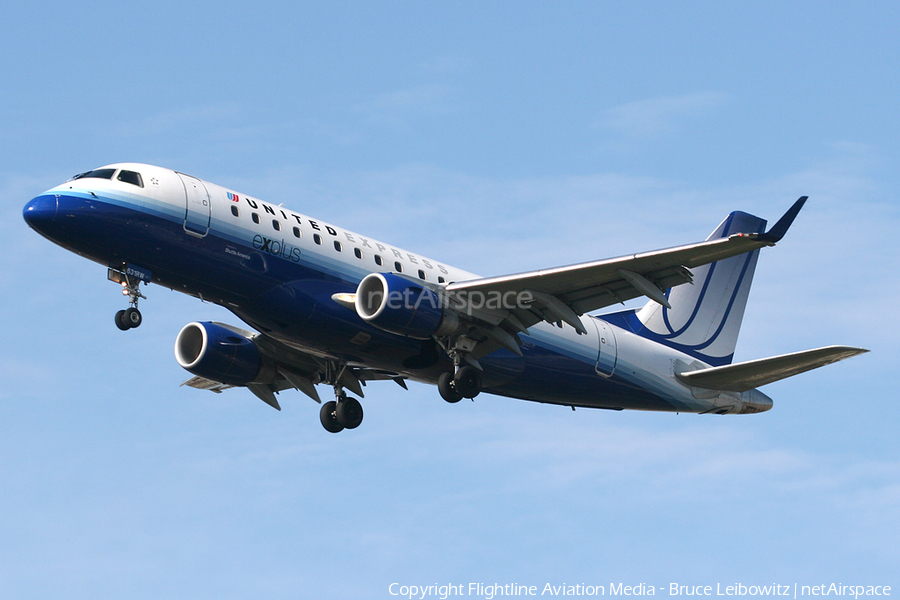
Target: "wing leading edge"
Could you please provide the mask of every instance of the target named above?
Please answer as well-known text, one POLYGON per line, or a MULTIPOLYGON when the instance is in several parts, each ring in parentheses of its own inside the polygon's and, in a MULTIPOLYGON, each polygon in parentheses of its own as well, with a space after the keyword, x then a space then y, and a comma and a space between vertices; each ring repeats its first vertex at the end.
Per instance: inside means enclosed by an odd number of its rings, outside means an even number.
POLYGON ((502 296, 509 293, 530 293, 532 299, 529 305, 491 309, 482 307, 470 310, 470 316, 485 324, 479 329, 495 342, 512 350, 511 338, 518 344, 516 333, 526 333, 527 328, 541 321, 552 323, 565 322, 584 333, 579 315, 638 297, 645 296, 666 307, 666 289, 693 281, 690 269, 773 245, 781 240, 808 198, 804 196, 797 200, 770 230, 764 233, 753 232, 739 233, 703 242, 609 259, 517 274, 452 283, 443 290, 456 304, 462 306, 474 294, 502 296))

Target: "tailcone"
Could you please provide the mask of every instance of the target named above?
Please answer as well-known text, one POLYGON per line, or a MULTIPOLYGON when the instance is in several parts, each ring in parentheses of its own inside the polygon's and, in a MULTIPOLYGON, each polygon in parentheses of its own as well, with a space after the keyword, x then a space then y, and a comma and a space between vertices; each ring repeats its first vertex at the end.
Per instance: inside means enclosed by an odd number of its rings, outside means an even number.
POLYGON ((770 410, 773 406, 773 400, 765 394, 756 389, 752 389, 741 394, 741 398, 743 406, 738 414, 750 414, 764 412, 770 410))

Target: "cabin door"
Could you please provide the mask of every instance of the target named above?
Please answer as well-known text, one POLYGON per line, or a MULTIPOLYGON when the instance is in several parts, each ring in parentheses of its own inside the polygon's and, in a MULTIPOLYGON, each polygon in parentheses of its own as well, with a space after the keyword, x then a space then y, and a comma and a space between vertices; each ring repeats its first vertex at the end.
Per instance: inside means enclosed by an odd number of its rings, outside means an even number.
POLYGON ((211 216, 211 205, 208 192, 201 180, 184 174, 178 173, 185 190, 186 211, 185 215, 184 228, 187 233, 199 237, 204 237, 208 234, 211 216))
POLYGON ((605 377, 610 377, 614 373, 617 361, 617 345, 614 333, 612 327, 602 319, 592 318, 597 327, 599 336, 599 350, 596 371, 598 375, 605 377))

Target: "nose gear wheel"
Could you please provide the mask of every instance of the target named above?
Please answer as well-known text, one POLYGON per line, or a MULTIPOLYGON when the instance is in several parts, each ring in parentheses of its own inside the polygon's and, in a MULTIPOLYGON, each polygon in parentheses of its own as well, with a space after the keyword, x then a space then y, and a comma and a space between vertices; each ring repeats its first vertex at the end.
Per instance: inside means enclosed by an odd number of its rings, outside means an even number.
POLYGON ((117 311, 115 318, 115 322, 119 329, 124 331, 129 329, 138 327, 142 322, 142 316, 140 312, 137 308, 133 307, 128 309, 117 311))

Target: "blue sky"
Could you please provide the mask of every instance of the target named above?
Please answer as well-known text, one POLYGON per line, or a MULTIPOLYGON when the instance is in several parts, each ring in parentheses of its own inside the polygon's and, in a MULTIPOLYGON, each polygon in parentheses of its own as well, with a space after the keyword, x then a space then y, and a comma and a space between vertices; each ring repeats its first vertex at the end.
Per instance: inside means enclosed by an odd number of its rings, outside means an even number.
POLYGON ((389 598, 390 583, 650 584, 855 584, 900 586, 900 451, 896 394, 898 258, 900 11, 893 3, 756 3, 743 9, 717 3, 191 3, 160 2, 136 6, 88 1, 19 3, 5 8, 0 28, 0 233, 4 344, 0 364, 0 596, 7 598, 389 598), (868 347, 865 356, 765 387, 776 407, 764 415, 731 417, 579 411, 490 397, 449 406, 425 385, 367 387, 365 424, 356 432, 329 435, 319 426, 317 406, 301 394, 283 395, 281 414, 241 390, 216 395, 178 386, 188 375, 175 364, 171 345, 184 323, 202 319, 237 320, 219 308, 150 286, 141 329, 122 334, 112 322, 124 301, 101 267, 66 252, 28 230, 20 215, 26 201, 81 170, 132 159, 171 167, 482 274, 494 275, 648 250, 703 239, 731 209, 775 219, 801 194, 811 198, 783 243, 762 253, 735 359, 745 360, 835 343, 868 347))

